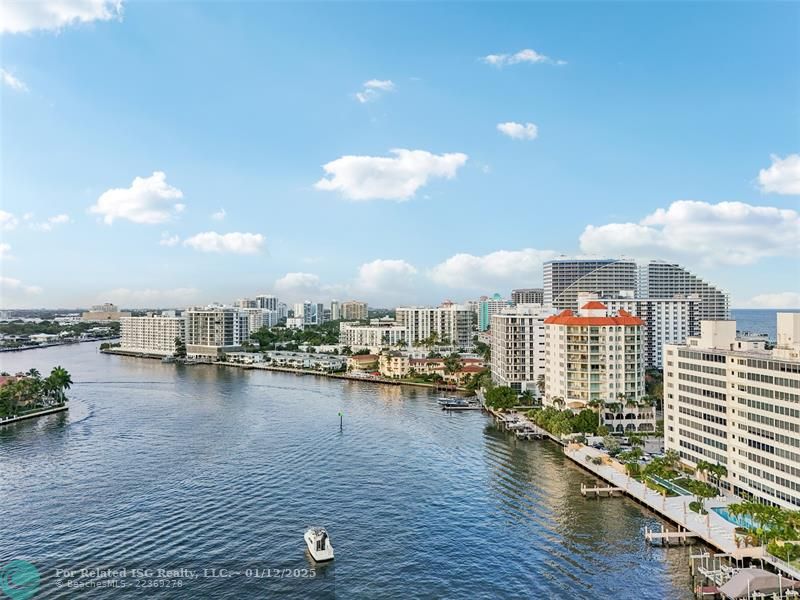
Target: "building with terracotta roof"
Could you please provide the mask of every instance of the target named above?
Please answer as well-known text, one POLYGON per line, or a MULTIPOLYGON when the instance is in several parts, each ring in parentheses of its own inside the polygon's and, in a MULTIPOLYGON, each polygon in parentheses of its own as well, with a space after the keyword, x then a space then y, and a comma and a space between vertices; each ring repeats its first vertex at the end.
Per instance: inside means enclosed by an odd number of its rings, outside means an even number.
POLYGON ((623 309, 613 313, 601 301, 586 302, 577 312, 568 309, 545 319, 545 405, 559 405, 576 410, 588 407, 599 410, 603 424, 613 431, 653 431, 655 427, 655 408, 640 402, 645 394, 644 339, 644 321, 623 309))

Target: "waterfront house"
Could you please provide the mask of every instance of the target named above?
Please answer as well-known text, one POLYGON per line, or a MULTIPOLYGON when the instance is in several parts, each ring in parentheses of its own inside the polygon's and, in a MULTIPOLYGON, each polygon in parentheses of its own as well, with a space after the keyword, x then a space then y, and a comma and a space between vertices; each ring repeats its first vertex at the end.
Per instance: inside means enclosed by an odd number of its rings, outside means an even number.
POLYGON ((374 354, 366 354, 362 355, 354 355, 347 358, 347 369, 353 371, 370 371, 376 369, 378 365, 379 356, 374 354))

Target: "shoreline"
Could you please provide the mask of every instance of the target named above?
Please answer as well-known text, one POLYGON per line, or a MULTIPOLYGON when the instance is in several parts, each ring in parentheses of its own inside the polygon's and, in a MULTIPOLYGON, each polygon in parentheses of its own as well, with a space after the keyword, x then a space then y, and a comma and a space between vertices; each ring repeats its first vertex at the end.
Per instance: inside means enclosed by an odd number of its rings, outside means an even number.
POLYGON ((30 350, 43 349, 54 347, 85 343, 94 342, 105 342, 120 339, 118 335, 114 337, 106 338, 99 338, 80 340, 73 340, 61 342, 44 344, 32 346, 26 346, 15 348, 0 348, 0 353, 7 352, 18 352, 30 350))
MULTIPOLYGON (((362 377, 345 373, 329 373, 321 371, 272 366, 264 364, 246 364, 227 362, 211 362, 207 363, 195 363, 198 364, 239 368, 247 370, 255 370, 291 373, 298 375, 309 375, 334 379, 393 385, 399 385, 432 389, 447 392, 467 392, 466 388, 450 385, 444 386, 432 383, 415 382, 398 379, 369 377, 362 377)), ((138 358, 161 360, 164 356, 145 353, 133 352, 112 348, 99 351, 103 353, 138 358)))
POLYGON ((2 426, 18 422, 29 419, 65 411, 69 409, 69 402, 66 402, 62 405, 49 408, 23 415, 4 419, 0 419, 0 426, 2 426))

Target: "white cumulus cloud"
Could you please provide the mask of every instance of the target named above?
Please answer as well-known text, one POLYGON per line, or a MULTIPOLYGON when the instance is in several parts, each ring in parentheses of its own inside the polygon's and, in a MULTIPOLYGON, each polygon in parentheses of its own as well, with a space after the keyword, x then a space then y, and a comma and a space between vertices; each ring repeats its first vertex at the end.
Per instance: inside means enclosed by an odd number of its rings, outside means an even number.
POLYGON ((538 63, 542 64, 563 65, 567 64, 565 60, 555 59, 531 49, 524 49, 514 53, 490 54, 481 59, 484 63, 495 66, 500 67, 523 63, 534 64, 538 63))
POLYGON ((226 212, 224 208, 220 208, 219 210, 213 213, 212 212, 211 218, 214 220, 220 221, 225 219, 227 213, 226 212))
POLYGON ((355 94, 355 98, 361 103, 366 103, 377 99, 385 92, 393 92, 396 88, 395 84, 390 80, 385 80, 371 79, 363 83, 363 89, 355 94))
POLYGON ((480 290, 486 292, 515 287, 533 287, 536 282, 541 280, 543 263, 557 256, 557 252, 549 250, 539 250, 531 248, 518 250, 501 250, 480 256, 464 253, 457 254, 432 268, 428 276, 435 282, 453 288, 480 290))
POLYGON ((15 91, 22 92, 28 92, 29 90, 26 84, 6 69, 0 68, 0 77, 3 83, 10 88, 15 91))
POLYGON ((296 300, 311 299, 317 296, 322 292, 323 288, 320 278, 316 274, 301 272, 291 272, 286 274, 275 282, 274 287, 275 291, 290 300, 296 300))
POLYGON ((772 163, 770 167, 759 171, 758 182, 762 192, 769 193, 774 193, 786 195, 800 195, 800 154, 791 154, 783 158, 776 155, 771 156, 772 163))
POLYGON ((523 124, 515 122, 507 122, 497 124, 497 130, 509 137, 513 139, 528 140, 536 139, 538 135, 538 128, 535 124, 528 122, 523 124))
POLYGON ((184 240, 183 244, 196 250, 206 252, 244 254, 254 254, 260 252, 265 240, 264 236, 260 234, 250 233, 234 232, 222 234, 213 232, 202 232, 184 240))
POLYGON ((112 188, 103 193, 89 210, 93 213, 102 215, 105 223, 112 224, 115 219, 126 219, 135 223, 146 224, 155 224, 167 222, 173 215, 184 211, 185 205, 175 201, 183 198, 183 192, 167 183, 165 172, 156 171, 149 177, 136 177, 129 188, 112 188))
POLYGON ((417 272, 416 268, 405 260, 397 259, 378 259, 360 266, 356 286, 363 291, 383 291, 389 288, 405 287, 411 285, 417 272))
POLYGON ((122 14, 122 0, 3 0, 0 4, 0 32, 7 33, 19 33, 42 29, 47 30, 59 30, 64 27, 74 24, 96 21, 105 21, 121 18, 122 14))
MULTIPOLYGON (((33 222, 28 225, 33 229, 39 231, 47 232, 52 231, 53 227, 58 225, 70 223, 71 221, 70 217, 65 214, 59 214, 49 218, 41 222, 33 222)), ((28 221, 33 217, 31 214, 30 218, 24 219, 28 221)), ((28 214, 25 215, 27 218, 28 214)))
POLYGON ((42 292, 42 288, 38 286, 33 286, 25 284, 18 279, 2 276, 0 276, 0 297, 4 296, 8 294, 12 296, 16 293, 21 293, 27 295, 34 295, 42 292))
POLYGON ((717 264, 752 264, 763 258, 775 256, 796 256, 800 245, 800 216, 796 210, 751 205, 739 202, 724 202, 713 204, 697 201, 682 200, 674 202, 666 209, 660 208, 637 223, 614 223, 598 226, 588 225, 580 237, 580 247, 584 253, 613 256, 622 254, 642 258, 666 255, 678 258, 693 257, 708 265, 717 264))
POLYGON ((159 245, 170 247, 176 246, 180 241, 180 237, 177 235, 170 235, 168 231, 161 234, 161 238, 159 241, 159 245))
POLYGON ((0 229, 8 231, 16 228, 20 221, 11 213, 6 211, 0 210, 0 229))
POLYGON ((779 293, 769 293, 757 295, 751 299, 747 304, 751 308, 800 308, 800 293, 796 292, 781 292, 779 293))
POLYGON ((340 192, 345 198, 356 201, 380 199, 405 200, 411 197, 432 178, 452 179, 460 167, 466 163, 468 156, 462 153, 449 153, 438 155, 422 150, 392 149, 390 157, 381 157, 345 155, 322 166, 328 176, 316 182, 315 187, 320 190, 340 192))

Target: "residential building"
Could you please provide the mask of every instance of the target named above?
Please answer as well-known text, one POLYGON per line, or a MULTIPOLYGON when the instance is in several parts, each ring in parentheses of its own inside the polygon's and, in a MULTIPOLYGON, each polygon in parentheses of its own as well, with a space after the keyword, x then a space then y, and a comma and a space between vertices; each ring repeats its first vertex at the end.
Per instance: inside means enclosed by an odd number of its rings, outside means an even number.
POLYGON ((304 326, 315 325, 321 325, 324 321, 324 305, 321 303, 313 303, 308 300, 302 303, 298 303, 294 305, 294 318, 302 318, 304 326))
POLYGON ((265 353, 268 363, 272 366, 299 369, 308 369, 324 371, 339 371, 345 369, 347 360, 344 356, 319 353, 313 353, 282 351, 271 351, 265 353))
POLYGON ((616 293, 620 290, 637 290, 637 264, 631 260, 601 259, 558 259, 545 262, 543 268, 544 280, 543 303, 559 310, 578 310, 578 292, 593 292, 602 295, 609 293, 616 293))
POLYGON ((541 396, 539 382, 544 379, 545 367, 545 319, 555 314, 554 309, 536 304, 521 304, 514 307, 508 307, 501 312, 493 314, 491 318, 491 365, 492 381, 497 385, 510 387, 519 393, 529 390, 537 397, 541 396))
POLYGON ((495 293, 491 298, 484 296, 480 298, 478 306, 478 327, 479 331, 485 331, 490 327, 492 315, 501 311, 510 305, 509 301, 505 299, 499 294, 495 293))
POLYGON ((410 370, 410 359, 408 355, 397 351, 380 353, 378 367, 382 376, 392 378, 399 378, 406 377, 410 370))
MULTIPOLYGON (((653 260, 641 265, 638 271, 638 279, 637 296, 644 298, 672 298, 677 295, 688 296, 698 296, 701 300, 698 312, 698 320, 726 320, 730 318, 729 301, 729 295, 715 286, 706 282, 679 265, 663 261, 653 260)), ((618 289, 628 289, 622 287, 618 289)))
POLYGON ((376 349, 387 347, 399 347, 408 346, 407 329, 389 318, 372 319, 368 324, 357 322, 347 322, 343 321, 339 324, 340 336, 339 340, 340 344, 347 346, 354 350, 365 349, 376 349))
POLYGON ((635 298, 631 292, 621 292, 615 295, 600 295, 589 293, 579 293, 579 301, 583 303, 593 300, 598 300, 607 306, 612 313, 623 309, 644 320, 644 360, 646 369, 661 369, 663 365, 663 350, 665 344, 683 344, 689 336, 697 336, 700 331, 700 320, 698 316, 701 303, 699 296, 677 296, 669 298, 635 298))
POLYGON ((118 321, 122 318, 131 316, 131 312, 120 311, 118 307, 111 303, 103 303, 105 304, 91 306, 91 311, 83 312, 81 317, 83 321, 118 321))
POLYGON ((665 448, 677 451, 686 465, 694 467, 701 461, 724 465, 729 473, 722 485, 735 494, 752 496, 759 501, 797 510, 800 505, 800 313, 779 313, 777 317, 777 347, 768 351, 762 339, 737 339, 735 321, 702 321, 700 335, 688 339, 685 345, 667 345, 665 349, 664 393, 665 411, 665 448))
POLYGON ((352 300, 350 301, 342 302, 340 306, 340 319, 347 321, 364 321, 368 319, 368 306, 366 302, 352 300))
POLYGON ((186 310, 184 314, 186 318, 186 340, 187 356, 200 359, 217 359, 224 353, 239 351, 241 345, 249 336, 249 319, 247 314, 238 308, 226 306, 211 305, 206 307, 193 307, 186 310))
POLYGON ((120 348, 125 351, 166 356, 174 354, 176 349, 176 340, 184 341, 186 336, 186 321, 183 316, 150 314, 142 317, 124 317, 120 319, 120 331, 121 335, 120 348))
POLYGON ((514 304, 544 304, 544 288, 522 288, 512 290, 511 301, 514 304))
POLYGON ((260 308, 245 308, 240 311, 248 316, 248 329, 250 333, 256 332, 264 327, 270 328, 276 325, 278 321, 277 310, 272 310, 260 308))
POLYGON ((352 355, 347 358, 347 364, 348 370, 363 371, 375 371, 378 367, 379 356, 375 354, 363 354, 361 355, 352 355))
POLYGON ((475 327, 475 313, 466 306, 445 302, 439 307, 400 307, 396 309, 396 322, 407 329, 407 343, 412 344, 431 339, 432 333, 439 344, 451 344, 461 348, 468 348, 472 346, 473 331, 475 327))
POLYGON ((567 309, 545 320, 545 389, 544 404, 559 405, 575 410, 589 407, 600 412, 602 423, 614 432, 633 431, 653 431, 655 427, 655 406, 642 400, 645 395, 644 343, 643 321, 624 310, 612 314, 602 302, 592 301, 583 305, 577 313, 567 309))
POLYGON ((303 330, 305 322, 303 317, 302 316, 298 317, 286 317, 286 327, 289 329, 296 329, 303 330))
POLYGON ((257 300, 249 298, 242 298, 237 300, 234 304, 235 307, 245 309, 258 308, 258 304, 257 300))
POLYGON ((340 320, 341 316, 340 303, 335 299, 330 302, 330 319, 334 321, 340 320))
POLYGON ((287 318, 288 316, 289 309, 287 304, 282 302, 278 302, 277 306, 278 320, 287 318))
POLYGON ((278 311, 279 300, 276 296, 267 294, 264 294, 256 296, 256 307, 258 308, 275 311, 278 311))

